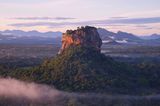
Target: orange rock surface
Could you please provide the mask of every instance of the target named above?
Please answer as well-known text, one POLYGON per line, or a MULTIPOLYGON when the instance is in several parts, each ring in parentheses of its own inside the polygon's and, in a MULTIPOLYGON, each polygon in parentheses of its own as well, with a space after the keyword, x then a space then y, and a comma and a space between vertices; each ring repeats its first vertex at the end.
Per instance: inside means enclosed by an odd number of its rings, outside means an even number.
POLYGON ((67 30, 66 33, 63 33, 62 40, 62 46, 59 52, 59 54, 63 53, 64 50, 73 45, 75 46, 77 45, 86 46, 90 46, 95 47, 99 52, 101 49, 102 41, 98 33, 96 28, 87 26, 86 27, 82 27, 77 29, 78 30, 67 30))

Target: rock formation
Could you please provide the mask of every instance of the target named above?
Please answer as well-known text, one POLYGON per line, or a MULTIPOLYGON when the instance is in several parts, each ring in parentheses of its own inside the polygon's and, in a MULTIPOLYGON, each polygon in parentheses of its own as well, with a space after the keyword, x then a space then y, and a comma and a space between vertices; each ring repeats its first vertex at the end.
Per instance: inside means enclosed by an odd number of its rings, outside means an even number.
POLYGON ((102 43, 102 41, 96 28, 94 27, 87 26, 85 27, 77 28, 77 30, 67 30, 66 33, 63 33, 62 40, 62 46, 59 52, 59 54, 63 53, 63 51, 69 47, 74 46, 80 45, 83 46, 88 46, 86 47, 90 46, 93 47, 98 51, 100 52, 102 43))

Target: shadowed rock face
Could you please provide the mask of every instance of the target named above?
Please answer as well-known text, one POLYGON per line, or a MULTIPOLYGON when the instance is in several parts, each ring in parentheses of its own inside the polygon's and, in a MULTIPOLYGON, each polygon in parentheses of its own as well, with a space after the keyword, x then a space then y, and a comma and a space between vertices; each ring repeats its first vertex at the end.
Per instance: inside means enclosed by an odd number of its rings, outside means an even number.
POLYGON ((66 33, 63 33, 62 40, 62 46, 59 52, 59 54, 63 53, 64 50, 71 46, 80 46, 78 45, 84 46, 88 46, 86 47, 90 46, 93 47, 98 51, 100 52, 102 43, 102 41, 96 28, 94 27, 87 26, 85 27, 77 28, 77 30, 67 30, 66 33))

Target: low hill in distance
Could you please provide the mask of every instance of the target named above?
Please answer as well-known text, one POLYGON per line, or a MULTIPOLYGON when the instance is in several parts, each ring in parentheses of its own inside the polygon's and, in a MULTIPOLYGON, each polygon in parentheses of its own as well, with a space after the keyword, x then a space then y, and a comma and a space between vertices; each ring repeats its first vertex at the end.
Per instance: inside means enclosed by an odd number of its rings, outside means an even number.
MULTIPOLYGON (((55 32, 51 31, 47 32, 29 31, 13 30, 7 30, 3 31, 0 31, 0 44, 59 44, 60 46, 61 42, 62 32, 55 32)), ((159 34, 155 34, 148 36, 140 36, 125 32, 119 31, 117 33, 109 31, 103 28, 98 28, 97 30, 103 42, 103 44, 124 45, 129 45, 127 44, 134 45, 159 45, 160 43, 160 41, 157 39, 160 37, 159 34)))
POLYGON ((26 32, 28 31, 14 30, 7 30, 3 31, 0 31, 0 44, 60 44, 61 40, 61 34, 63 33, 59 32, 46 32, 42 33, 44 32, 32 31, 30 31, 26 32))

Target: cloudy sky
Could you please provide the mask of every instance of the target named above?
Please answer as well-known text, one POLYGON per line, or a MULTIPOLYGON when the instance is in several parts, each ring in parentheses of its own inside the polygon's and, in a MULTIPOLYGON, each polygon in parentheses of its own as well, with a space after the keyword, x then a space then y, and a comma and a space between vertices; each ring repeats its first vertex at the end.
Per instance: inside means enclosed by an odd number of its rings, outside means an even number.
POLYGON ((160 0, 0 0, 0 30, 12 29, 27 30, 50 31, 63 31, 69 28, 74 28, 78 26, 87 25, 92 25, 98 27, 102 27, 115 32, 119 30, 129 32, 140 35, 148 35, 154 33, 160 34, 160 0))

